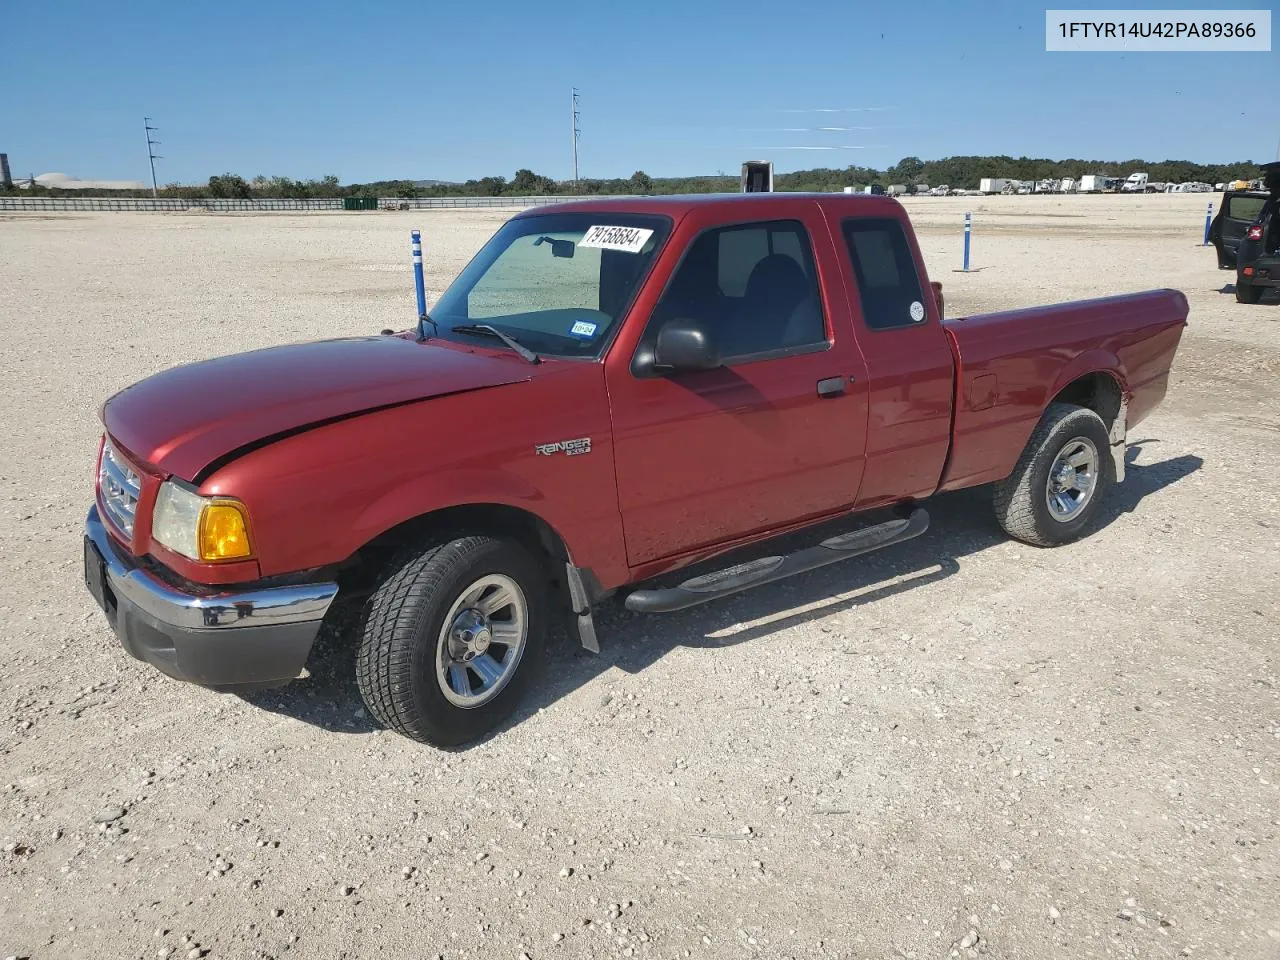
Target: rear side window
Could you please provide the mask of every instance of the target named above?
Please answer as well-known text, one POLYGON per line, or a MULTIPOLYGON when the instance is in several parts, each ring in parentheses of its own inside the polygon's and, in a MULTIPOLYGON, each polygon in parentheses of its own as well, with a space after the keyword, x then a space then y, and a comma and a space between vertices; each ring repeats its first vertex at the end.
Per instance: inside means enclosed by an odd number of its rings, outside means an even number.
POLYGON ((842 230, 855 275, 864 318, 868 328, 875 330, 893 329, 924 323, 926 316, 920 282, 903 227, 898 220, 891 218, 850 218, 842 222, 842 230))
POLYGON ((1266 201, 1264 197, 1242 196, 1233 196, 1228 199, 1226 217, 1230 219, 1252 224, 1260 214, 1266 201))

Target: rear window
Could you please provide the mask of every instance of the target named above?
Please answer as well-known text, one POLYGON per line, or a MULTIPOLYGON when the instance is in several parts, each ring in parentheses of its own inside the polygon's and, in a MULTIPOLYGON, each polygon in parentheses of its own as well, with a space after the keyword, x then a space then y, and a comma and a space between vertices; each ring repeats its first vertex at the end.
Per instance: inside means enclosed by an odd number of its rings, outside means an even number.
POLYGON ((1248 223, 1253 223, 1261 212, 1266 201, 1264 197, 1242 196, 1235 196, 1228 199, 1226 214, 1227 218, 1248 223))

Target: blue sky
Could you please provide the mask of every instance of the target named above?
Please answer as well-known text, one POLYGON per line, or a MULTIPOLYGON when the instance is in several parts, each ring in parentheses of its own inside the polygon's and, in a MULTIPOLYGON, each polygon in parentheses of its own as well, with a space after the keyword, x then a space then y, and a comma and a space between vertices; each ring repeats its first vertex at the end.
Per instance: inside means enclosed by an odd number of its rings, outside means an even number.
POLYGON ((388 178, 464 179, 528 168, 559 179, 572 174, 569 91, 576 84, 581 94, 580 168, 583 176, 627 176, 638 168, 658 177, 736 171, 743 159, 772 159, 779 170, 857 164, 883 168, 908 155, 1004 154, 1063 158, 1222 161, 1276 159, 1280 130, 1275 94, 1280 52, 1258 53, 1045 53, 1045 5, 1006 2, 882 4, 692 0, 639 3, 488 0, 470 3, 311 0, 307 3, 42 0, 6 3, 0 33, 0 151, 9 152, 15 175, 58 171, 84 178, 149 179, 142 116, 159 126, 160 182, 196 182, 222 171, 307 178, 336 173, 345 183, 388 178))

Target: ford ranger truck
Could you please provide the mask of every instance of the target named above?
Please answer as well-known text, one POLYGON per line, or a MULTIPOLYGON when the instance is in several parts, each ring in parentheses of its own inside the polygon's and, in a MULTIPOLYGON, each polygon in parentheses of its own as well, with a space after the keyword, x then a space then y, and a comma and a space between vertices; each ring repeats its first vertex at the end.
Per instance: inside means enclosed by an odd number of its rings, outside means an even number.
POLYGON ((599 650, 591 610, 609 598, 636 612, 669 613, 919 536, 929 523, 923 503, 936 492, 988 485, 996 519, 1013 538, 1045 547, 1082 537, 1125 468, 1125 435, 1162 401, 1189 309, 1184 294, 1170 289, 944 320, 939 285, 930 282, 904 207, 883 196, 754 194, 579 201, 523 212, 498 229, 413 330, 273 347, 167 369, 106 400, 95 497, 84 536, 84 578, 126 651, 172 677, 223 690, 279 685, 303 674, 318 631, 351 622, 358 686, 373 716, 392 730, 438 746, 469 742, 498 726, 540 674, 549 627, 566 619, 583 647, 599 650))

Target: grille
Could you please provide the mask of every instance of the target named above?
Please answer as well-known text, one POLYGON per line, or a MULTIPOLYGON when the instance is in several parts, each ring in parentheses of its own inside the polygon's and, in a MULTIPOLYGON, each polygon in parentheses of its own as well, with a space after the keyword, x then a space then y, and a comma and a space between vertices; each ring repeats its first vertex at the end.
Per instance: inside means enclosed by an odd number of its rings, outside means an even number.
POLYGON ((114 447, 108 437, 104 447, 99 472, 98 483, 102 504, 112 524, 128 538, 133 538, 135 517, 140 490, 140 478, 114 447))

